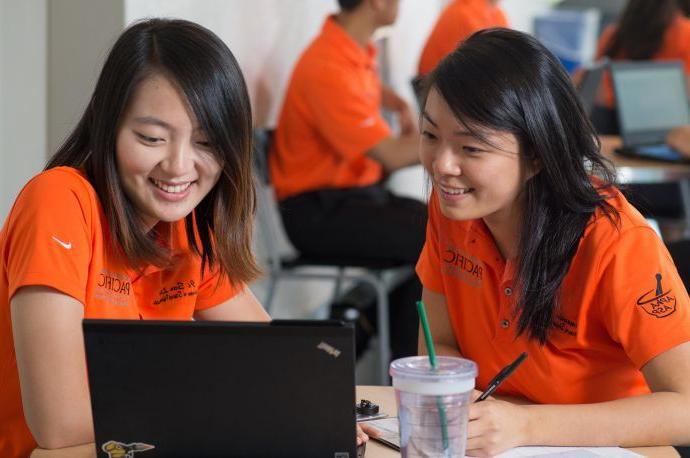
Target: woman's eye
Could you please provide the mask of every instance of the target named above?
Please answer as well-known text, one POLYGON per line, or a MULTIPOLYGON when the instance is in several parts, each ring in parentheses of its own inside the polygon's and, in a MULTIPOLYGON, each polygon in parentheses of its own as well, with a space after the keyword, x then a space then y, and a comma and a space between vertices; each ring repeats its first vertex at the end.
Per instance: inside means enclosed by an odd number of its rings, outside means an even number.
POLYGON ((463 146, 463 151, 464 151, 471 154, 474 153, 478 153, 482 151, 481 149, 475 147, 469 146, 463 146))
POLYGON ((210 142, 206 141, 197 141, 196 144, 205 149, 211 149, 211 145, 210 142))
POLYGON ((136 133, 137 136, 143 141, 147 143, 156 144, 161 142, 164 140, 161 138, 155 137, 151 137, 140 133, 136 133))
POLYGON ((423 132, 422 130, 422 136, 425 138, 429 140, 436 140, 437 137, 435 135, 428 131, 424 130, 423 132))

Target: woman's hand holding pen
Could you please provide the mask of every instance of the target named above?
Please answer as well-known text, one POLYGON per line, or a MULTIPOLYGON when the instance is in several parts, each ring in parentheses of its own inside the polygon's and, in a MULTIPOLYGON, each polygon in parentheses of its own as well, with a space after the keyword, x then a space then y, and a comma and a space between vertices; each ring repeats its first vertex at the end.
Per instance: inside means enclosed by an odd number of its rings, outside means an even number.
POLYGON ((495 399, 491 397, 482 402, 470 404, 466 456, 493 456, 506 450, 527 443, 528 421, 527 417, 528 413, 527 409, 523 406, 506 401, 495 399))

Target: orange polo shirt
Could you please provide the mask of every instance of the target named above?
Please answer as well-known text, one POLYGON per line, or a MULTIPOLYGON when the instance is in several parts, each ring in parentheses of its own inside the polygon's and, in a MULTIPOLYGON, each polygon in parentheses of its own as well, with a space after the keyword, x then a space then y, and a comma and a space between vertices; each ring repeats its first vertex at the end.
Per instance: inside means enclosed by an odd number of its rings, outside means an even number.
POLYGON ((503 260, 488 229, 482 220, 454 221, 442 215, 435 192, 431 197, 426 242, 417 265, 417 272, 425 288, 445 296, 452 325, 461 353, 478 364, 477 388, 483 390, 497 373, 525 350, 530 356, 498 389, 498 394, 524 397, 536 403, 564 404, 593 403, 650 393, 640 369, 652 358, 690 339, 690 300, 668 252, 662 242, 642 217, 616 190, 608 202, 621 212, 620 230, 598 210, 587 227, 562 284, 561 305, 546 344, 542 346, 523 335, 516 337, 517 320, 512 316, 515 263, 503 260))
POLYGON ((358 45, 332 17, 327 18, 320 34, 301 55, 292 74, 274 136, 274 146, 269 158, 271 176, 278 198, 282 199, 306 192, 326 188, 342 188, 372 185, 382 178, 382 166, 365 154, 375 145, 392 134, 381 114, 381 86, 375 61, 376 51, 372 44, 365 49, 358 45))
POLYGON ((10 318, 10 300, 20 287, 32 285, 49 286, 84 303, 84 318, 190 320, 195 311, 212 307, 231 299, 243 285, 235 286, 213 274, 201 275, 200 258, 189 250, 184 229, 184 220, 175 225, 176 233, 171 239, 170 247, 174 254, 174 268, 162 270, 151 265, 141 273, 126 267, 109 247, 108 224, 95 191, 83 175, 74 168, 59 167, 44 172, 32 179, 20 193, 0 234, 0 457, 28 456, 36 444, 24 420, 10 318))
MULTIPOLYGON (((690 75, 690 19, 678 13, 665 32, 661 48, 653 57, 651 60, 658 61, 679 60, 683 62, 686 75, 690 75)), ((610 75, 607 73, 603 78, 601 91, 599 95, 600 104, 610 108, 615 106, 615 98, 610 75)), ((597 53, 597 58, 601 58, 617 27, 613 25, 606 28, 599 39, 597 53)), ((613 60, 623 60, 626 56, 615 56, 613 60)))
POLYGON ((423 49, 418 66, 418 75, 425 75, 431 72, 445 56, 452 52, 460 43, 474 33, 485 28, 498 27, 508 27, 508 22, 503 10, 489 0, 455 0, 444 9, 438 19, 423 49))

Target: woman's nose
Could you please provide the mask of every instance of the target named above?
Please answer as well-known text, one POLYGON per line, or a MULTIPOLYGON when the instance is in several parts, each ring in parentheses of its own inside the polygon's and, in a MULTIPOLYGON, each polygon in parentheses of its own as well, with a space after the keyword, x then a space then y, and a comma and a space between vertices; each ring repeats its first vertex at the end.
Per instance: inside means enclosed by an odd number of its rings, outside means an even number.
POLYGON ((451 148, 447 146, 442 146, 439 150, 434 162, 434 168, 436 172, 442 175, 460 175, 462 172, 459 155, 454 154, 451 148))
POLYGON ((193 154, 192 147, 186 142, 177 141, 179 142, 172 142, 165 158, 161 164, 162 168, 168 173, 173 176, 180 176, 188 172, 192 161, 190 156, 193 154))

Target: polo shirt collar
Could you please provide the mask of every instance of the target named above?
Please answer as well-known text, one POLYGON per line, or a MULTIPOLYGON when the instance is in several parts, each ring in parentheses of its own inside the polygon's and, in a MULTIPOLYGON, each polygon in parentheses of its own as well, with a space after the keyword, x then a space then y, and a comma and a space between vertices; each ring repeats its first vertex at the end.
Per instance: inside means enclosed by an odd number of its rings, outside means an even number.
POLYGON ((377 49, 372 43, 368 43, 366 48, 362 48, 335 20, 335 15, 330 15, 326 20, 322 28, 321 34, 323 38, 333 44, 335 49, 338 49, 341 54, 349 60, 356 64, 368 67, 375 67, 377 49))
POLYGON ((504 260, 498 249, 494 238, 483 219, 480 218, 472 220, 469 228, 472 233, 472 237, 479 237, 483 239, 483 242, 491 251, 485 261, 490 263, 502 273, 501 278, 501 283, 511 282, 515 278, 517 266, 515 258, 504 260))

